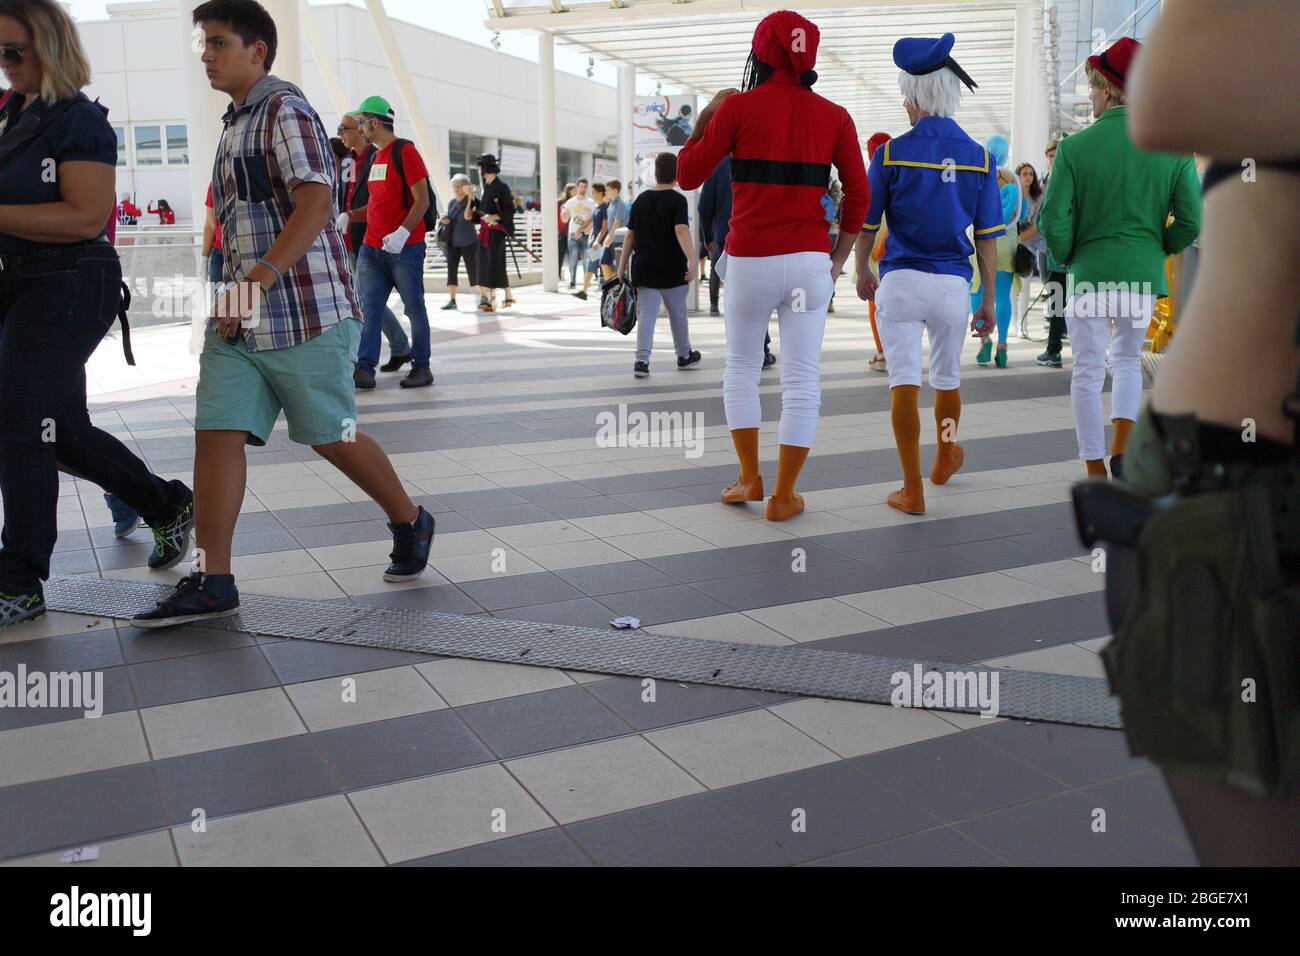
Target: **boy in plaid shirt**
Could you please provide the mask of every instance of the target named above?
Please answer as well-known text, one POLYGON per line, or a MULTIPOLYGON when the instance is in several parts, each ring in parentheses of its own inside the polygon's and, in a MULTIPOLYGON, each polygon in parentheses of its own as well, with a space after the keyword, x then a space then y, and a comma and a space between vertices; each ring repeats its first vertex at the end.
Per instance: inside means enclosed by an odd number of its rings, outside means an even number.
POLYGON ((291 441, 307 444, 365 491, 386 512, 395 543, 385 581, 409 581, 425 570, 434 534, 434 518, 409 498, 381 446, 357 430, 352 376, 361 325, 342 238, 334 222, 335 162, 325 129, 299 89, 269 73, 277 46, 275 23, 257 0, 211 0, 193 10, 193 21, 204 33, 203 61, 212 87, 232 96, 213 170, 213 204, 223 232, 225 289, 218 294, 205 337, 196 397, 195 526, 200 569, 181 581, 172 595, 133 619, 132 626, 158 627, 235 614, 240 603, 230 567, 232 536, 243 498, 246 478, 245 444, 264 445, 283 409, 291 441))

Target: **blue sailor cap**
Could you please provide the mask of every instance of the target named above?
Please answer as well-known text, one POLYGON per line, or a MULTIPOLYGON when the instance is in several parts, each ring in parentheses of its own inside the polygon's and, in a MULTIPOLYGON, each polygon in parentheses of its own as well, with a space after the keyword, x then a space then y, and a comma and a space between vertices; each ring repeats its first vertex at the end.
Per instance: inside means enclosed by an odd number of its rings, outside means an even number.
POLYGON ((893 60, 900 69, 912 75, 925 75, 946 67, 950 68, 967 87, 973 90, 977 85, 950 55, 955 42, 955 34, 945 33, 941 38, 907 37, 897 40, 893 49, 893 60))

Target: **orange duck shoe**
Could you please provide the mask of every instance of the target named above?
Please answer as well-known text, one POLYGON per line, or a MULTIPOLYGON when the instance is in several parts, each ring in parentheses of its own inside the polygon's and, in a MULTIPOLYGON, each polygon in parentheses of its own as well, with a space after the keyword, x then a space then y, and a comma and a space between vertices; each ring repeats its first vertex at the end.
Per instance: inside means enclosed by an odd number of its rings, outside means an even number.
POLYGON ((795 492, 790 498, 778 498, 774 496, 768 499, 766 513, 767 521, 785 521, 803 512, 805 507, 803 497, 795 492))
POLYGON ((959 470, 964 461, 964 453, 960 445, 954 443, 950 446, 941 448, 937 455, 931 474, 931 482, 937 485, 943 485, 959 470))
POLYGON ((911 515, 923 515, 925 511, 924 495, 920 477, 905 480, 902 488, 890 493, 887 498, 887 504, 891 507, 911 515))
POLYGON ((765 496, 761 475, 746 482, 739 477, 733 484, 721 492, 720 500, 725 503, 742 503, 752 501, 763 501, 765 496))

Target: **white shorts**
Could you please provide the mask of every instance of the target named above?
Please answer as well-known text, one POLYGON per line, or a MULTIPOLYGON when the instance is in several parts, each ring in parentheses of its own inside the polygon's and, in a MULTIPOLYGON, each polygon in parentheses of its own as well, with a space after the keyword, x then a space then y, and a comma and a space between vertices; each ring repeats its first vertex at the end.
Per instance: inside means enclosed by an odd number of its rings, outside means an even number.
POLYGON ((923 329, 929 336, 929 376, 931 386, 938 390, 953 390, 960 386, 960 355, 968 332, 970 303, 969 281, 957 276, 901 269, 890 271, 884 276, 876 293, 876 316, 877 328, 888 362, 890 388, 905 385, 921 386, 921 346, 923 329))

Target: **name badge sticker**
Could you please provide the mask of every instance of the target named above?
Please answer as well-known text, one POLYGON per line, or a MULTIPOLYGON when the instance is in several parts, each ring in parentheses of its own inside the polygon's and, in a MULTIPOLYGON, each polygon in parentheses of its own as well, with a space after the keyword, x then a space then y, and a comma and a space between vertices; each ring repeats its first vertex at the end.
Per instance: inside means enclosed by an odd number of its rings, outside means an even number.
POLYGON ((388 163, 373 163, 368 176, 368 182, 381 181, 386 180, 388 168, 388 163))

